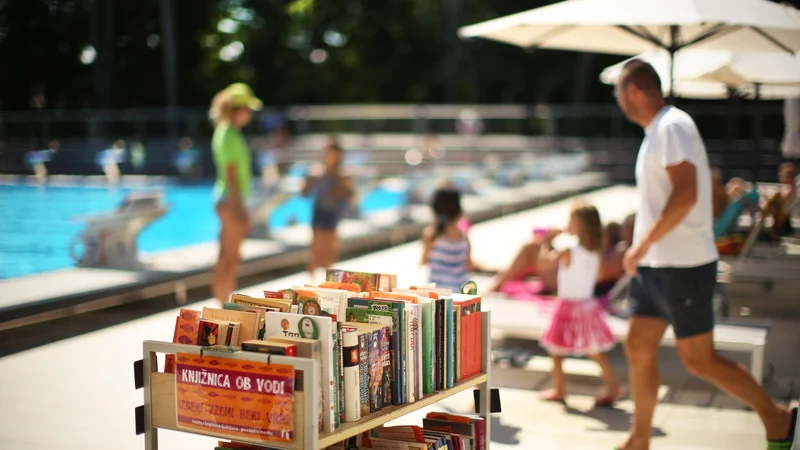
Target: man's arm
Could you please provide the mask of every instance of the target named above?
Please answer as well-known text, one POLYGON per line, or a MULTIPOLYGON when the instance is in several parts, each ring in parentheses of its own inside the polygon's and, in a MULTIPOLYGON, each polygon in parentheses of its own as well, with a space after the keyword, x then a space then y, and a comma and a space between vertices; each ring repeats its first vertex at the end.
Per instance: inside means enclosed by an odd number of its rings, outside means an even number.
POLYGON ((666 167, 672 188, 671 194, 664 209, 653 225, 644 236, 641 243, 646 248, 659 241, 686 217, 697 201, 697 183, 696 168, 691 162, 683 161, 677 164, 666 167))

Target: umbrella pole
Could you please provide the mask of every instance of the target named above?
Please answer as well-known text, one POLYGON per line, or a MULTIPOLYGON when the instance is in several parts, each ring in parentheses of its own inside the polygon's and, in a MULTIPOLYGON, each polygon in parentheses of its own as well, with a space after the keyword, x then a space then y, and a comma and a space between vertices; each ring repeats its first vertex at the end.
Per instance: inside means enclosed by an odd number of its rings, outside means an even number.
POLYGON ((674 71, 675 55, 678 49, 677 41, 678 37, 678 33, 679 27, 675 25, 670 25, 670 44, 667 49, 670 55, 670 61, 669 78, 670 76, 669 102, 674 105, 675 101, 674 71))
POLYGON ((671 48, 670 53, 670 71, 669 75, 670 79, 669 99, 669 103, 674 105, 675 101, 675 97, 674 74, 674 68, 675 52, 671 48))
POLYGON ((761 150, 761 144, 763 121, 760 94, 761 84, 757 82, 754 86, 754 99, 755 103, 753 135, 754 140, 753 151, 753 155, 752 182, 757 182, 757 179, 761 162, 760 154, 761 150))

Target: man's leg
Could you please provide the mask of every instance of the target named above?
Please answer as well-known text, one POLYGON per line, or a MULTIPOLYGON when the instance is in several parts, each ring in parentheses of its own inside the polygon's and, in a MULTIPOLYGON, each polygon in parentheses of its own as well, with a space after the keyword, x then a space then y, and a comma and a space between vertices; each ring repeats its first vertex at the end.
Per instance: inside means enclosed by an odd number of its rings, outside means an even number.
POLYGON ((792 417, 790 411, 776 406, 767 394, 757 383, 745 368, 726 359, 719 357, 714 350, 713 332, 703 334, 677 340, 677 350, 682 360, 689 371, 695 375, 707 380, 753 409, 760 417, 765 427, 768 440, 782 440, 786 439, 792 426, 792 417))
POLYGON ((668 325, 663 319, 652 317, 635 317, 630 317, 628 335, 625 342, 625 350, 629 365, 629 377, 630 389, 634 405, 631 431, 628 440, 618 449, 623 450, 648 450, 652 431, 653 416, 657 401, 659 382, 657 351, 659 344, 668 325))

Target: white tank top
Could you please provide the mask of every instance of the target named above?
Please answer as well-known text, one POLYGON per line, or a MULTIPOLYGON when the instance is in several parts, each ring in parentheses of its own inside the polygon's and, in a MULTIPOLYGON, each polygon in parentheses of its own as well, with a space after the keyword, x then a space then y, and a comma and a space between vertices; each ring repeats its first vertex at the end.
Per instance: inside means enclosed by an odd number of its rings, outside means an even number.
POLYGON ((557 275, 558 289, 558 297, 566 300, 575 301, 585 301, 593 299, 595 286, 600 264, 601 257, 599 252, 590 252, 578 244, 570 248, 570 264, 568 265, 564 262, 560 262, 557 275))

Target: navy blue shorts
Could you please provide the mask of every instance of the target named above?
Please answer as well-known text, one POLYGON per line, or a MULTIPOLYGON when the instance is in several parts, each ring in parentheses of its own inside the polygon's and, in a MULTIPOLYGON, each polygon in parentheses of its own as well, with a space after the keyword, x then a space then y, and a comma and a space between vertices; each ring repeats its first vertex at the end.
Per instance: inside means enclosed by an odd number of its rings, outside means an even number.
POLYGON ((336 229, 340 220, 341 216, 338 212, 328 211, 321 209, 313 209, 312 227, 315 229, 332 230, 336 229))
POLYGON ((671 325, 677 338, 685 338, 711 332, 714 327, 714 316, 713 299, 715 292, 717 273, 717 261, 705 265, 689 268, 662 268, 640 267, 637 271, 636 277, 632 279, 629 291, 630 316, 661 318, 671 325))

